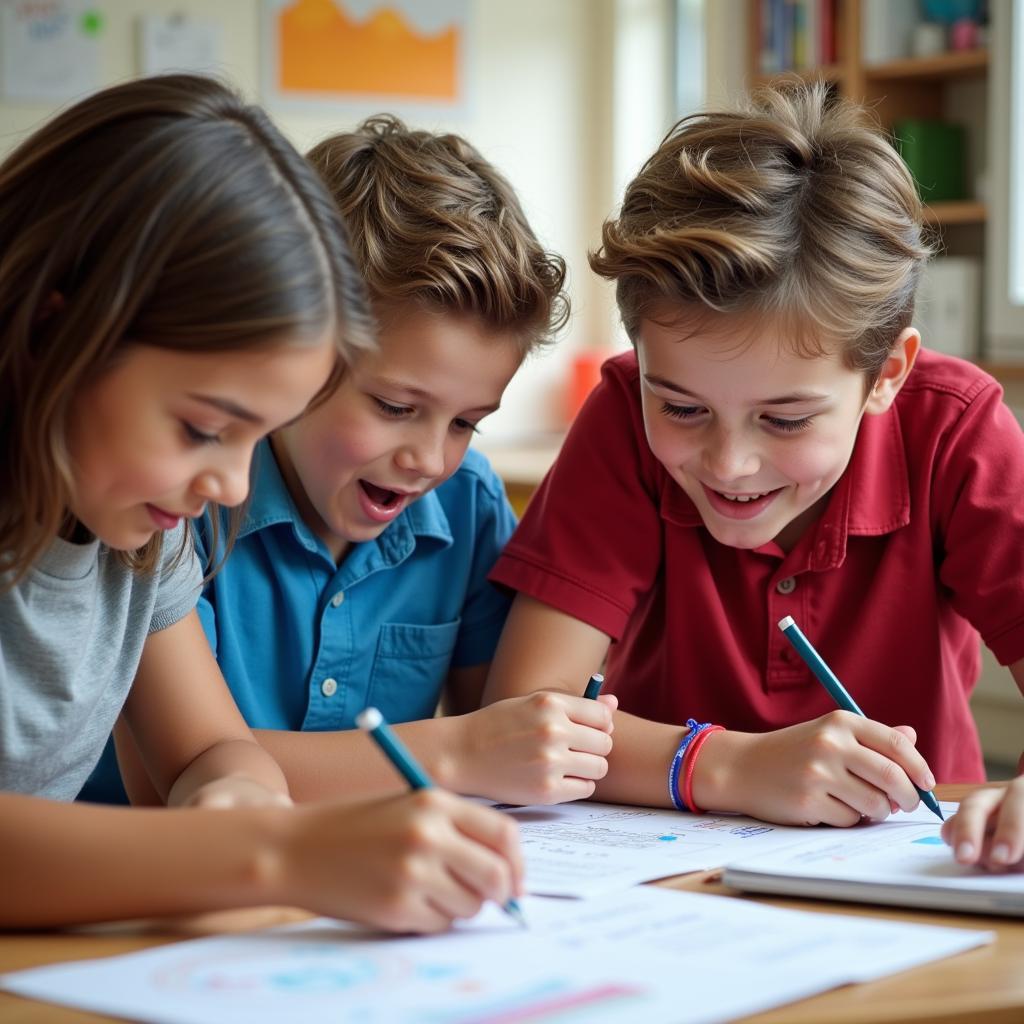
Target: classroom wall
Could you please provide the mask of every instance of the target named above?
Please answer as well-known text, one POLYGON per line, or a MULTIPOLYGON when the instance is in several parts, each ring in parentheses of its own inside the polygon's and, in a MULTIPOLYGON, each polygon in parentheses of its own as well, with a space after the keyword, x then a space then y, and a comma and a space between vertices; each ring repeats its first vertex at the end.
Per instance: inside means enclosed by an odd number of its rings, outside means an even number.
MULTIPOLYGON (((451 129, 465 134, 508 175, 521 195, 528 216, 545 244, 564 254, 569 263, 573 319, 559 346, 532 360, 511 385, 502 409, 484 425, 488 434, 502 439, 559 428, 564 383, 572 353, 582 348, 622 345, 611 290, 588 271, 585 252, 599 242, 600 223, 616 202, 615 168, 636 168, 671 122, 670 91, 674 0, 518 0, 514 3, 473 0, 469 114, 459 118, 405 116, 422 127, 451 129)), ((105 13, 101 62, 104 85, 136 75, 135 34, 138 14, 182 13, 222 24, 224 71, 245 93, 259 98, 259 0, 109 0, 96 4, 105 13)), ((270 111, 297 147, 305 148, 330 131, 344 130, 378 107, 312 114, 270 111)), ((52 112, 47 105, 0 102, 0 155, 52 112)))

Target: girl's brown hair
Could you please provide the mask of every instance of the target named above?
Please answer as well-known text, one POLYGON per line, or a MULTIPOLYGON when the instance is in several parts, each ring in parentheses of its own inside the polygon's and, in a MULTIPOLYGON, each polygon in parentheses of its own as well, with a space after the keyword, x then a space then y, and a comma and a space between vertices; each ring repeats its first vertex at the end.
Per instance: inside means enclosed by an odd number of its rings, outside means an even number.
POLYGON ((564 290, 566 270, 563 258, 542 248, 528 222, 511 184, 462 137, 410 129, 392 115, 378 115, 363 122, 355 131, 328 137, 306 155, 330 188, 348 227, 352 248, 375 304, 381 306, 415 300, 444 313, 478 316, 488 327, 517 333, 524 352, 550 339, 568 320, 569 306, 564 290))
MULTIPOLYGON (((371 343, 367 306, 335 206, 316 175, 258 107, 250 106, 217 80, 175 74, 134 81, 99 92, 58 115, 19 146, 0 167, 0 566, 10 582, 22 576, 59 531, 71 505, 73 486, 65 435, 69 404, 82 385, 108 370, 129 345, 142 344, 183 351, 222 351, 313 340, 333 329, 341 358, 371 343)), ((125 557, 131 565, 152 569, 159 556, 159 534, 144 548, 125 557)))
POLYGON ((794 345, 807 354, 821 354, 830 342, 842 344, 847 365, 875 378, 899 333, 911 323, 916 285, 931 248, 922 238, 922 206, 909 171, 893 147, 858 105, 832 101, 825 84, 787 86, 759 91, 744 110, 693 115, 678 122, 627 188, 620 215, 603 224, 601 248, 589 258, 595 272, 617 282, 617 298, 624 325, 634 341, 641 319, 668 300, 711 310, 786 317, 794 326, 794 345))

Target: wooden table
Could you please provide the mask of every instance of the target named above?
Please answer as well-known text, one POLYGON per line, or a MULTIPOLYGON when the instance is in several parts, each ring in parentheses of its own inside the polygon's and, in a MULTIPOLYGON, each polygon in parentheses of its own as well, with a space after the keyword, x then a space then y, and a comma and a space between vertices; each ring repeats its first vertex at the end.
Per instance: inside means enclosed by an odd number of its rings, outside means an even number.
MULTIPOLYGON (((719 883, 715 872, 680 876, 659 884, 686 890, 719 893, 727 897, 756 899, 769 905, 994 931, 998 935, 994 944, 877 981, 839 989, 748 1018, 749 1024, 884 1024, 936 1022, 940 1024, 1021 1024, 1024 1020, 1024 920, 874 908, 852 904, 741 896, 719 883)), ((70 933, 0 934, 0 972, 55 962, 125 953, 217 930, 219 923, 260 925, 280 922, 288 912, 243 912, 241 917, 213 915, 190 935, 147 932, 88 934, 70 933)), ((0 1021, 4 1024, 83 1024, 110 1019, 0 993, 0 1021)), ((942 799, 957 800, 970 786, 943 786, 936 791, 942 799)))

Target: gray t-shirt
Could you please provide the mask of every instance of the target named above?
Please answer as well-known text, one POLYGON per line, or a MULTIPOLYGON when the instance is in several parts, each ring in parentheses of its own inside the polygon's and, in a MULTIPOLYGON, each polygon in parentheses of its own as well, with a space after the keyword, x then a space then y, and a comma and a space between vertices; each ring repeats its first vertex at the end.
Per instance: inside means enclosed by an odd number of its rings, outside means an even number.
POLYGON ((96 541, 82 545, 56 540, 15 588, 0 592, 0 790, 66 800, 74 799, 98 760, 132 684, 148 634, 170 626, 188 614, 198 601, 202 572, 189 539, 178 564, 174 565, 187 523, 164 535, 160 567, 153 575, 134 572, 121 563, 114 552, 96 541))

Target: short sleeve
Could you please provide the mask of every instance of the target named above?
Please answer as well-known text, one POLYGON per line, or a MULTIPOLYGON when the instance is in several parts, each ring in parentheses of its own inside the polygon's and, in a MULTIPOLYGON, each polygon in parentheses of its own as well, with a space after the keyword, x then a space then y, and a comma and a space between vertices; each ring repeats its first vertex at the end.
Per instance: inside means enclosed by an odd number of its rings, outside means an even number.
POLYGON ((1024 657, 1024 435, 995 383, 990 383, 967 407, 953 427, 936 462, 934 498, 941 549, 938 577, 949 591, 953 608, 976 628, 1002 665, 1008 665, 1024 657))
POLYGON ((501 482, 485 457, 476 451, 467 452, 467 461, 473 469, 473 547, 469 580, 461 613, 461 623, 452 661, 454 667, 465 667, 487 663, 492 660, 511 602, 509 594, 488 580, 488 575, 515 529, 516 519, 501 482))
POLYGON ((522 521, 491 576, 497 582, 535 598, 597 628, 617 641, 641 598, 652 588, 662 562, 663 532, 660 513, 662 481, 644 434, 635 356, 630 354, 607 361, 602 371, 602 379, 586 401, 569 432, 559 456, 532 499, 522 521))
POLYGON ((203 572, 195 552, 192 524, 184 520, 175 529, 163 534, 160 564, 158 570, 159 580, 154 608, 149 627, 149 634, 164 629, 179 621, 195 608, 199 596, 203 572))

